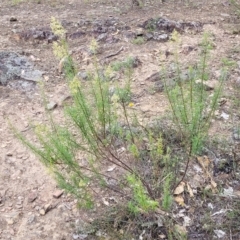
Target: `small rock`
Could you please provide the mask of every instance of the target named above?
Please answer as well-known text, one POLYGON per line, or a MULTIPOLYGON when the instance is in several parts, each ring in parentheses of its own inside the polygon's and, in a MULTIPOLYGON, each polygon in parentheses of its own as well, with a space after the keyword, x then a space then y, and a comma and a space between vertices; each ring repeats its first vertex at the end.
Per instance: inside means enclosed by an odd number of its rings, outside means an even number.
POLYGON ((89 236, 86 234, 73 234, 73 238, 74 240, 79 239, 79 240, 84 239, 85 239, 89 236))
POLYGON ((37 198, 38 197, 37 193, 33 192, 29 194, 28 197, 28 203, 30 203, 34 202, 37 198))
POLYGON ((203 88, 205 91, 209 91, 214 90, 215 86, 217 85, 217 81, 211 80, 213 81, 209 81, 202 83, 202 79, 201 81, 201 79, 197 79, 199 80, 196 80, 196 84, 200 85, 198 86, 201 87, 201 84, 203 84, 203 88))
POLYGON ((71 100, 71 95, 65 95, 61 97, 59 101, 61 106, 62 105, 63 105, 65 101, 69 100, 70 98, 71 100))
POLYGON ((45 205, 44 206, 45 213, 46 213, 52 209, 52 207, 51 203, 49 203, 45 205))
POLYGON ((105 41, 107 37, 107 33, 103 33, 101 34, 97 37, 97 41, 100 42, 101 41, 105 41))
POLYGON ((229 114, 228 114, 224 112, 222 112, 220 116, 225 120, 228 120, 229 118, 229 114))
POLYGON ((7 218, 6 220, 8 225, 13 225, 14 224, 14 220, 10 218, 10 219, 7 218))
POLYGON ((225 13, 224 13, 219 14, 223 17, 230 17, 230 15, 225 13))
POLYGON ((160 81, 156 82, 155 81, 154 88, 155 92, 163 92, 164 90, 164 84, 160 81))
POLYGON ((190 52, 194 50, 194 47, 190 45, 183 45, 182 47, 182 51, 181 52, 185 54, 189 54, 190 52))
POLYGON ((157 72, 150 75, 150 76, 146 78, 146 81, 156 82, 160 80, 160 72, 157 72))
POLYGON ((146 37, 145 35, 147 41, 148 41, 152 39, 153 39, 153 34, 151 33, 146 33, 146 37))
POLYGON ((45 210, 43 209, 42 208, 39 212, 41 216, 42 214, 42 216, 46 214, 45 210))
POLYGON ((45 214, 56 207, 58 204, 59 203, 49 203, 44 205, 45 214))
POLYGON ((233 139, 237 141, 240 141, 240 128, 235 128, 233 131, 233 139))
POLYGON ((52 110, 56 108, 57 107, 57 103, 52 101, 48 103, 46 107, 47 110, 52 110))
POLYGON ((77 74, 80 78, 84 80, 88 80, 88 75, 86 71, 79 71, 81 72, 77 72, 79 73, 77 74))
POLYGON ((235 82, 236 86, 236 87, 240 87, 240 77, 238 77, 235 82))
POLYGON ((160 42, 165 42, 169 40, 169 35, 167 34, 157 34, 159 33, 153 35, 153 39, 160 42))
POLYGON ((135 68, 136 68, 142 64, 141 60, 137 57, 134 57, 132 63, 132 67, 135 68))
POLYGON ((225 189, 224 187, 223 192, 221 195, 226 197, 230 197, 234 196, 234 191, 232 187, 229 187, 225 189))
POLYGON ((35 215, 30 215, 32 216, 28 217, 27 222, 29 224, 33 223, 35 221, 36 217, 35 215))
POLYGON ((10 22, 16 22, 17 20, 17 18, 13 16, 11 17, 10 18, 10 22))
POLYGON ((138 36, 143 36, 144 32, 142 28, 138 28, 137 30, 136 28, 135 34, 138 36))
POLYGON ((220 230, 214 230, 215 235, 216 234, 219 239, 222 238, 224 238, 226 234, 224 231, 220 230))
POLYGON ((42 208, 40 206, 36 206, 33 208, 37 211, 38 211, 42 208))
POLYGON ((54 199, 55 198, 58 198, 62 196, 60 195, 62 195, 64 191, 62 190, 56 190, 53 194, 54 199))

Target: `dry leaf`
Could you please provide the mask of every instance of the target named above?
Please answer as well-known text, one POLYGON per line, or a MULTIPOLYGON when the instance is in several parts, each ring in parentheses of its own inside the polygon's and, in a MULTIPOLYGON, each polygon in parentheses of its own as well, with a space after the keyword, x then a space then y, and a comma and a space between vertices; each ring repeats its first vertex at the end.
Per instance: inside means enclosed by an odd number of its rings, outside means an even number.
POLYGON ((197 157, 197 160, 198 162, 204 170, 207 170, 210 164, 210 161, 208 157, 206 156, 202 156, 204 157, 197 157))
POLYGON ((184 182, 181 182, 174 191, 174 195, 178 195, 184 192, 184 188, 185 184, 184 182))
POLYGON ((190 196, 190 197, 194 197, 194 194, 192 188, 191 187, 187 182, 187 189, 190 196))
POLYGON ((176 196, 175 198, 174 196, 174 200, 181 206, 184 206, 185 205, 184 200, 185 199, 181 196, 176 196))

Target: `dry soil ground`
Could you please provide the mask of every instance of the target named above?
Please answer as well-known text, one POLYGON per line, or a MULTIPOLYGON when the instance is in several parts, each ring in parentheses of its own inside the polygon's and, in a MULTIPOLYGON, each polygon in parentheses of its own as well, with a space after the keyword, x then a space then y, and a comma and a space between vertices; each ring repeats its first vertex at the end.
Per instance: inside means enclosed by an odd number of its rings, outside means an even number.
MULTIPOLYGON (((97 39, 101 48, 98 57, 102 62, 124 60, 128 56, 136 57, 140 61, 134 70, 133 82, 136 106, 148 118, 163 114, 168 105, 164 94, 154 80, 148 78, 159 70, 159 64, 169 64, 173 59, 174 44, 170 41, 149 39, 146 43, 139 45, 132 42, 135 36, 146 36, 144 30, 139 26, 149 19, 161 17, 176 21, 202 23, 194 29, 190 27, 181 33, 181 43, 179 51, 181 64, 185 65, 195 61, 199 53, 199 47, 204 31, 209 32, 214 45, 210 65, 213 81, 217 77, 222 58, 229 58, 237 63, 231 71, 224 93, 225 101, 219 114, 211 129, 211 134, 215 137, 220 136, 231 140, 233 127, 237 125, 239 112, 231 106, 230 96, 235 96, 235 82, 240 85, 240 40, 239 36, 240 30, 239 20, 232 10, 229 2, 220 0, 210 1, 203 0, 186 2, 166 0, 163 4, 156 1, 146 2, 142 8, 135 6, 131 7, 131 0, 119 1, 100 0, 96 1, 62 0, 50 1, 46 0, 34 1, 24 1, 16 4, 10 0, 0 0, 0 52, 13 52, 26 56, 36 69, 44 71, 43 79, 46 87, 46 94, 50 101, 58 104, 56 108, 52 110, 55 116, 59 119, 61 115, 63 98, 67 95, 64 77, 59 71, 59 63, 55 58, 52 51, 52 37, 47 35, 52 15, 57 18, 67 30, 68 40, 71 52, 83 74, 86 69, 91 68, 91 56, 88 51, 90 43, 93 38, 97 39), (162 55, 170 55, 162 59, 162 55), (118 54, 110 56, 113 52, 118 54)), ((9 128, 9 121, 21 131, 26 133, 29 129, 29 122, 42 122, 46 121, 39 88, 32 85, 26 86, 14 82, 0 88, 0 239, 29 240, 56 239, 82 239, 73 232, 89 217, 83 212, 78 210, 75 201, 67 194, 56 196, 59 192, 55 182, 36 157, 15 138, 13 133, 9 128)), ((235 226, 234 231, 230 228, 224 229, 225 235, 221 235, 220 229, 214 229, 207 234, 193 234, 196 229, 189 235, 189 239, 219 239, 240 239, 240 229, 235 226)), ((214 204, 204 206, 212 210, 211 214, 222 215, 221 207, 215 208, 214 204)), ((232 187, 234 191, 238 191, 239 182, 236 178, 231 181, 227 187, 232 187)), ((225 173, 221 181, 225 183, 229 176, 225 173)), ((212 221, 222 221, 224 217, 212 221)), ((196 224, 202 224, 193 218, 196 224)), ((34 137, 28 136, 34 141, 34 137)), ((204 215, 204 209, 200 213, 204 215)))

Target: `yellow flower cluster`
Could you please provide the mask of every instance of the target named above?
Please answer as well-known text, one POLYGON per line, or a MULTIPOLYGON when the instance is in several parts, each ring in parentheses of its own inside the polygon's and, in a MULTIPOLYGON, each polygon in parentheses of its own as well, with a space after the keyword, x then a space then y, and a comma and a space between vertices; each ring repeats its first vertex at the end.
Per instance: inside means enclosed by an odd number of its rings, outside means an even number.
POLYGON ((61 38, 61 39, 65 38, 66 31, 61 24, 56 18, 52 17, 51 20, 50 26, 54 34, 61 38))
POLYGON ((53 45, 53 51, 56 58, 60 60, 64 59, 67 55, 68 57, 68 50, 65 46, 64 44, 59 44, 58 42, 54 42, 53 45))
POLYGON ((39 135, 48 134, 49 133, 49 129, 46 125, 42 124, 38 124, 35 128, 35 132, 37 136, 38 135, 39 137, 39 135))
POLYGON ((89 46, 90 51, 94 54, 96 53, 99 47, 99 46, 96 40, 94 38, 91 42, 90 47, 89 46))
POLYGON ((80 82, 77 76, 75 76, 72 81, 69 82, 69 87, 72 94, 74 95, 78 93, 78 89, 80 88, 80 82))

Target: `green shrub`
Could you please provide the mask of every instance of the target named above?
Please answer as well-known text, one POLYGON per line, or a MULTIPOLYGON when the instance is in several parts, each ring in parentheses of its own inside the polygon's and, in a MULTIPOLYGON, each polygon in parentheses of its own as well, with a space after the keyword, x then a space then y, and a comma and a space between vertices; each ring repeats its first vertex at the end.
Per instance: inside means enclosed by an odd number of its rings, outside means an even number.
MULTIPOLYGON (((201 57, 198 63, 193 67, 189 67, 187 77, 183 77, 177 53, 175 55, 175 76, 171 79, 167 79, 166 69, 162 68, 165 91, 170 104, 177 134, 181 136, 180 140, 184 144, 187 161, 184 174, 179 182, 179 173, 180 157, 175 157, 164 141, 161 131, 152 128, 139 122, 137 115, 131 110, 134 105, 132 101, 131 82, 134 64, 134 58, 129 57, 124 61, 113 63, 105 69, 100 68, 95 57, 93 60, 95 67, 93 71, 88 74, 88 81, 84 81, 78 77, 77 69, 69 52, 65 36, 65 30, 56 19, 52 18, 51 27, 54 33, 59 36, 59 41, 53 44, 53 50, 56 57, 63 65, 63 70, 72 98, 72 103, 64 107, 64 117, 59 124, 48 110, 49 122, 45 124, 33 125, 33 133, 37 138, 37 143, 32 143, 24 136, 15 130, 17 137, 35 153, 39 156, 44 165, 52 172, 59 186, 74 196, 78 199, 79 207, 92 208, 103 198, 111 194, 118 194, 123 202, 127 202, 128 210, 126 211, 134 216, 149 215, 154 211, 164 213, 160 210, 160 206, 167 211, 171 210, 173 201, 172 194, 174 189, 185 177, 189 162, 194 154, 200 152, 209 129, 211 121, 214 115, 226 75, 224 68, 218 85, 211 94, 206 89, 206 84, 209 79, 208 61, 211 44, 206 34, 201 45, 201 57), (111 72, 120 70, 124 72, 126 80, 122 85, 111 81, 111 72)), ((98 45, 96 41, 92 41, 90 48, 93 53, 97 52, 98 45)), ((177 44, 179 37, 175 31, 173 38, 177 44)), ((230 62, 224 59, 225 65, 232 66, 230 62)), ((184 233, 182 239, 186 239, 184 233)), ((176 234, 181 236, 181 232, 176 234)))
MULTIPOLYGON (((201 45, 201 56, 199 61, 194 67, 190 66, 187 73, 187 77, 184 78, 180 68, 180 65, 177 53, 175 54, 176 60, 175 59, 176 73, 174 84, 169 84, 169 80, 165 78, 165 89, 171 108, 174 122, 185 143, 186 148, 189 149, 189 155, 195 154, 199 152, 208 133, 208 130, 215 111, 218 106, 218 102, 223 86, 224 81, 226 78, 226 69, 223 69, 219 81, 219 85, 211 92, 206 90, 209 77, 208 63, 209 53, 211 49, 211 43, 207 34, 205 34, 201 45)), ((178 35, 176 31, 173 36, 177 42, 178 40, 178 35)))
MULTIPOLYGON (((103 189, 119 194, 129 202, 129 208, 133 213, 153 211, 159 207, 158 199, 162 186, 157 184, 162 178, 159 164, 163 156, 163 146, 161 136, 153 135, 150 130, 140 125, 135 115, 129 114, 129 110, 134 105, 131 101, 131 85, 132 59, 130 58, 120 64, 112 65, 112 68, 100 69, 95 60, 95 71, 89 74, 89 81, 82 81, 78 78, 76 67, 69 53, 67 44, 65 40, 65 31, 54 17, 51 24, 53 32, 61 39, 53 45, 55 56, 63 62, 64 72, 73 101, 71 105, 64 107, 65 117, 60 124, 56 122, 49 111, 49 124, 34 125, 34 133, 38 140, 36 145, 26 139, 23 135, 16 133, 19 138, 38 156, 47 168, 51 170, 57 181, 59 186, 75 196, 79 201, 79 206, 91 209, 99 198, 99 194, 103 194, 103 189), (111 81, 110 76, 112 69, 116 69, 127 68, 126 74, 127 78, 125 85, 115 87, 114 93, 110 94, 111 81), (113 174, 106 169, 113 166, 119 169, 113 174), (150 171, 149 178, 145 178, 146 163, 150 171), (150 150, 146 151, 146 144, 151 144, 150 150), (151 172, 159 172, 153 176, 151 172), (99 73, 103 72, 104 77, 99 73), (147 160, 142 156, 147 156, 147 160)), ((91 45, 93 52, 98 47, 95 40, 91 45)))

